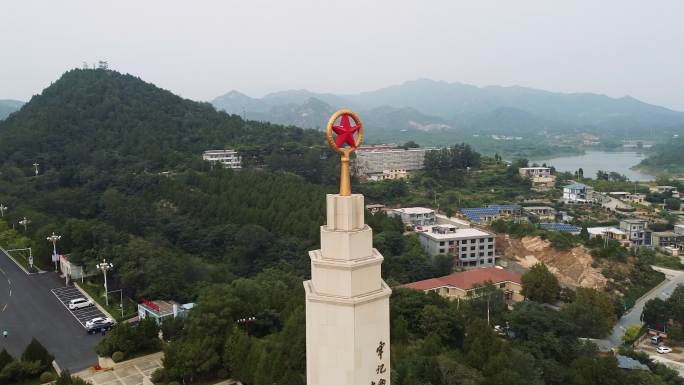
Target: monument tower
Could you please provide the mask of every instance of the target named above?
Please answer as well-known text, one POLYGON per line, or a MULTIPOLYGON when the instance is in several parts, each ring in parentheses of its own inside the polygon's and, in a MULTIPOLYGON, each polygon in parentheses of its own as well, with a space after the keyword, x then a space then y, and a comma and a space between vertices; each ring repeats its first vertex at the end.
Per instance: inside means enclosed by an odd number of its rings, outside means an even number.
POLYGON ((307 385, 390 385, 389 297, 392 291, 381 278, 382 255, 372 246, 372 229, 364 223, 364 197, 360 194, 352 194, 350 185, 349 156, 361 143, 363 132, 362 124, 358 116, 350 110, 340 110, 331 116, 327 126, 326 138, 331 148, 341 155, 340 194, 327 194, 327 222, 321 228, 321 249, 310 251, 311 267, 311 280, 304 282, 306 297, 306 325, 307 385))

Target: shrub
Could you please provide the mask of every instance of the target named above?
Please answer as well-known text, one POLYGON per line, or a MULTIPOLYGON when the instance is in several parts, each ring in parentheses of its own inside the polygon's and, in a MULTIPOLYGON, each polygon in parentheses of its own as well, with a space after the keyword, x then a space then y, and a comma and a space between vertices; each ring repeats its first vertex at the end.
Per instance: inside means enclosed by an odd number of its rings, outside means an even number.
POLYGON ((124 357, 124 353, 120 351, 117 351, 113 353, 111 357, 114 362, 117 363, 123 361, 124 357))
POLYGON ((19 382, 26 379, 37 377, 41 370, 42 364, 38 361, 31 362, 17 361, 13 361, 5 366, 0 373, 0 381, 3 381, 11 383, 19 382))
POLYGON ((42 384, 51 382, 55 380, 55 375, 51 372, 43 372, 40 376, 40 383, 42 384))
POLYGON ((25 349, 21 357, 21 360, 27 362, 33 362, 38 361, 41 365, 41 369, 45 369, 50 367, 52 362, 54 358, 40 342, 34 338, 33 338, 29 344, 25 349))

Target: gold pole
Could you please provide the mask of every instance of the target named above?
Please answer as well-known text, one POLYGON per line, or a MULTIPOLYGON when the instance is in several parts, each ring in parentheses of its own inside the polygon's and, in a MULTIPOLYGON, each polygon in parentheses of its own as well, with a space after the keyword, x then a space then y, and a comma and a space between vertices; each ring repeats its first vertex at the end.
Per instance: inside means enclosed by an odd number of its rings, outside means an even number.
POLYGON ((350 151, 346 149, 342 152, 341 160, 341 164, 340 190, 339 195, 344 196, 350 196, 351 194, 350 171, 349 167, 350 159, 350 151))

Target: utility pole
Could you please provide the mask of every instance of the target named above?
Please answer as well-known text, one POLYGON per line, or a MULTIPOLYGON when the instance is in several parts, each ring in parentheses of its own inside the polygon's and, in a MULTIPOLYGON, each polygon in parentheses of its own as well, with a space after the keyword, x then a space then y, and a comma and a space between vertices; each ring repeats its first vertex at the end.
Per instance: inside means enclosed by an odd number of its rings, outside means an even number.
POLYGON ((0 204, 0 216, 3 217, 4 217, 4 213, 8 208, 9 207, 5 206, 1 203, 0 204))
POLYGON ((35 176, 38 176, 39 172, 38 167, 40 164, 38 162, 34 162, 33 167, 34 165, 35 171, 35 176))
POLYGON ((32 222, 25 217, 24 215, 23 219, 18 222, 18 223, 24 227, 25 232, 27 232, 27 226, 32 222))
POLYGON ((52 243, 53 244, 53 248, 52 261, 54 262, 55 266, 55 272, 59 271, 58 270, 58 266, 57 264, 59 259, 57 255, 56 244, 61 238, 61 236, 55 234, 55 232, 52 232, 52 235, 47 237, 46 239, 47 241, 52 243))
POLYGON ((97 264, 96 267, 103 272, 104 278, 104 286, 105 292, 106 306, 108 306, 108 298, 107 277, 107 271, 113 268, 115 266, 111 263, 107 263, 105 259, 103 259, 102 263, 97 264))

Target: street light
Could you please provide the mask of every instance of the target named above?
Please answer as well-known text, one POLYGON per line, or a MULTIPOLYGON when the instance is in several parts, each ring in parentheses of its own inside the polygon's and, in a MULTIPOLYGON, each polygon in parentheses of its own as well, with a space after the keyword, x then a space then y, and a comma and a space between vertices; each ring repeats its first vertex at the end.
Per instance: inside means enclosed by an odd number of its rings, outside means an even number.
POLYGON ((24 227, 26 233, 27 230, 27 226, 32 222, 25 217, 24 215, 23 219, 18 222, 18 223, 24 227))
POLYGON ((33 165, 35 169, 35 176, 38 176, 39 171, 38 170, 39 163, 35 162, 33 165))
POLYGON ((3 217, 4 217, 4 213, 8 208, 9 207, 5 206, 4 205, 0 203, 0 216, 3 217))
POLYGON ((105 259, 103 259, 102 263, 96 264, 96 268, 102 271, 104 276, 104 286, 105 292, 106 306, 108 306, 108 298, 107 277, 107 271, 113 268, 115 266, 111 263, 107 263, 105 259))
POLYGON ((56 245, 57 241, 61 239, 61 236, 57 235, 53 232, 51 233, 53 234, 45 239, 53 244, 53 249, 52 260, 55 264, 55 269, 56 273, 58 271, 58 267, 57 263, 59 259, 57 255, 56 245))

